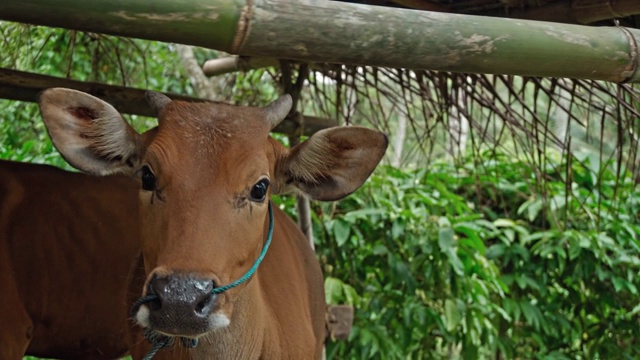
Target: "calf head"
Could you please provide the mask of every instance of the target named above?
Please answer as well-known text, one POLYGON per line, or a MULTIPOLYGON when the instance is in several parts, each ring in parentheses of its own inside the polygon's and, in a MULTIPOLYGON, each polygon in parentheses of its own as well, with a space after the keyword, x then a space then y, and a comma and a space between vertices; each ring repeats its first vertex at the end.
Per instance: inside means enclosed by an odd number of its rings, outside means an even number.
POLYGON ((53 143, 67 161, 80 170, 99 175, 124 173, 139 179, 140 218, 144 264, 148 276, 142 294, 157 294, 156 298, 137 309, 134 315, 139 324, 166 335, 194 338, 229 325, 236 301, 247 283, 219 294, 211 290, 230 283, 244 275, 262 251, 269 228, 269 198, 271 194, 296 190, 318 200, 336 200, 353 192, 365 181, 380 160, 387 146, 387 138, 380 132, 359 127, 342 127, 323 130, 291 149, 286 148, 269 136, 270 130, 290 112, 291 100, 288 95, 263 108, 234 106, 223 104, 173 101, 160 93, 148 93, 148 100, 158 114, 159 126, 143 134, 136 133, 111 105, 88 94, 68 89, 54 88, 43 92, 40 97, 41 112, 53 143))

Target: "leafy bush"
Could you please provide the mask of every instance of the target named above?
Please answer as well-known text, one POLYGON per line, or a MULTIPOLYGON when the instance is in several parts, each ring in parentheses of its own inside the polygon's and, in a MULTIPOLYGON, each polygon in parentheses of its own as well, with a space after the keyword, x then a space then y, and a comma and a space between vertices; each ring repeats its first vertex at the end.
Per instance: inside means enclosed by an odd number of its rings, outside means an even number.
POLYGON ((524 162, 496 156, 482 164, 469 162, 456 167, 444 164, 431 165, 429 170, 405 171, 382 166, 359 191, 342 202, 331 204, 314 204, 317 216, 314 220, 318 249, 325 271, 328 302, 352 304, 356 310, 356 319, 350 341, 328 344, 328 356, 336 359, 407 358, 586 359, 637 358, 640 354, 638 313, 639 306, 640 234, 638 212, 640 197, 630 176, 618 178, 611 169, 593 169, 586 160, 548 167, 544 173, 536 173, 524 162))

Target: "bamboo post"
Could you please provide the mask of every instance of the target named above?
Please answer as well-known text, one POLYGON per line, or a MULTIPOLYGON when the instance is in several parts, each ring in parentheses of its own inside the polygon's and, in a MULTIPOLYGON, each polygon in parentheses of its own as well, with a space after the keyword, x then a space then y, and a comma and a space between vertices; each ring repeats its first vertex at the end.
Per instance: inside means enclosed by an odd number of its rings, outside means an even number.
MULTIPOLYGON (((297 124, 297 129, 291 132, 288 138, 290 147, 300 144, 300 137, 304 130, 305 125, 303 117, 297 110, 297 105, 300 99, 305 80, 308 78, 309 70, 307 65, 303 64, 298 67, 298 71, 297 78, 293 82, 293 76, 292 69, 296 66, 286 61, 280 61, 277 65, 281 67, 282 71, 282 77, 281 81, 284 92, 290 94, 292 98, 292 105, 291 112, 287 117, 292 119, 293 123, 297 124)), ((315 251, 310 205, 310 201, 306 196, 296 195, 296 205, 298 216, 298 223, 301 230, 306 237, 312 249, 315 251)))
MULTIPOLYGON (((300 195, 296 195, 296 206, 298 217, 298 224, 301 230, 307 239, 312 249, 315 251, 315 247, 313 233, 311 214, 310 204, 310 200, 305 196, 300 195)), ((293 135, 288 137, 290 146, 292 147, 300 143, 300 136, 293 135)))

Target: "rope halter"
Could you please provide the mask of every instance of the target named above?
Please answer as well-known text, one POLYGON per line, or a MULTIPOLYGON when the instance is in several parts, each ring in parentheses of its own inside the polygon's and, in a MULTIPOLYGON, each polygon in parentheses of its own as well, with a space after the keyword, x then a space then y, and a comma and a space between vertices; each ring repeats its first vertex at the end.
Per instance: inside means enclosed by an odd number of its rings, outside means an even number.
MULTIPOLYGON (((260 264, 264 258, 271 243, 274 225, 274 219, 272 206, 271 202, 268 203, 269 221, 269 228, 266 241, 260 254, 252 266, 243 276, 228 284, 213 288, 211 292, 213 295, 217 295, 240 285, 250 279, 252 275, 256 272, 260 264)), ((145 329, 145 338, 152 344, 152 348, 142 360, 151 360, 156 353, 161 349, 171 347, 174 342, 174 338, 169 336, 161 335, 150 329, 145 329)), ((133 304, 131 312, 133 317, 142 305, 148 302, 158 300, 158 295, 151 293, 139 299, 133 304)), ((197 347, 198 339, 181 337, 181 342, 184 347, 191 348, 197 347)))

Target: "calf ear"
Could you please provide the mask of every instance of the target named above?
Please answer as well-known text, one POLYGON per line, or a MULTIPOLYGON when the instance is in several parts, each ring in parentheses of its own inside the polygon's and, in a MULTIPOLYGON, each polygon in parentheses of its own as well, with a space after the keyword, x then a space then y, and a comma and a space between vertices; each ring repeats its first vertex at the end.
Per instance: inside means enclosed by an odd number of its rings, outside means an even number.
POLYGON ((362 185, 380 161, 387 147, 388 141, 386 135, 378 131, 359 127, 336 127, 319 131, 303 143, 293 147, 279 167, 279 178, 284 180, 285 185, 294 186, 313 199, 328 201, 337 200, 350 194, 362 185))
POLYGON ((134 170, 137 155, 137 143, 138 135, 126 122, 115 108, 106 102, 88 94, 74 90, 61 88, 50 88, 40 94, 39 101, 40 110, 49 134, 55 146, 66 160, 77 169, 97 175, 104 175, 116 173, 131 174, 134 170))

